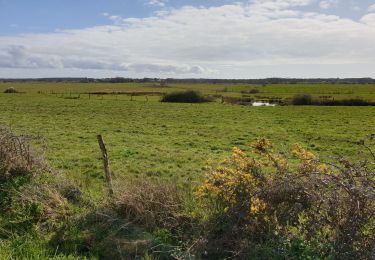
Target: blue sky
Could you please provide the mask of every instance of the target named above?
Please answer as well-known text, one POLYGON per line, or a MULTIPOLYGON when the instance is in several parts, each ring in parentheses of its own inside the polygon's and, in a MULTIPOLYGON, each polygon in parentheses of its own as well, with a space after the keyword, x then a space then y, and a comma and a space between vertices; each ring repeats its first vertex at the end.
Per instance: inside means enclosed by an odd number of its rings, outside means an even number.
POLYGON ((114 76, 135 77, 189 77, 226 78, 293 77, 375 77, 375 4, 375 0, 251 0, 242 1, 220 0, 50 0, 0 0, 0 77, 36 77, 69 76, 106 77, 114 76))
POLYGON ((41 33, 54 32, 55 30, 83 28, 93 26, 101 25, 111 23, 102 13, 107 13, 113 15, 118 15, 122 17, 146 17, 151 15, 156 11, 163 9, 176 8, 187 5, 200 6, 216 6, 235 2, 236 1, 222 0, 191 1, 187 0, 151 1, 143 0, 31 0, 0 0, 0 35, 9 35, 23 33, 41 33))

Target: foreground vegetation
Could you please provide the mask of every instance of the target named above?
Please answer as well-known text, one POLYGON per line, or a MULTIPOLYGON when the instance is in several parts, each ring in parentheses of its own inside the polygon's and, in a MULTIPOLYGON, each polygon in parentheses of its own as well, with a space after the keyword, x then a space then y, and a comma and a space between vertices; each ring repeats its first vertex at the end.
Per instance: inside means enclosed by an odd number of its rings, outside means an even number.
POLYGON ((37 150, 25 161, 18 154, 15 161, 1 160, 0 258, 94 258, 116 259, 127 258, 220 258, 224 257, 283 258, 368 258, 374 244, 373 193, 373 159, 366 147, 374 150, 374 107, 342 107, 298 106, 248 107, 214 102, 197 104, 169 103, 159 102, 161 96, 91 95, 77 93, 122 91, 169 92, 196 89, 205 95, 223 94, 227 96, 259 95, 292 97, 299 92, 318 96, 331 92, 336 99, 362 97, 373 101, 374 87, 370 85, 320 86, 292 86, 206 85, 146 86, 138 84, 47 84, 0 84, 0 125, 11 126, 4 133, 15 138, 24 133, 30 136, 21 139, 37 150), (96 138, 100 132, 107 143, 112 170, 114 174, 115 194, 112 198, 107 194, 100 153, 96 138), (260 136, 265 137, 275 145, 272 149, 264 139, 263 145, 249 147, 248 143, 260 136), (19 93, 1 93, 12 85, 19 93), (230 191, 237 191, 236 199, 227 199, 230 191), (259 88, 261 93, 250 93, 254 88, 259 88), (253 189, 242 189, 245 182, 253 189), (302 147, 293 147, 293 143, 300 143, 302 147), (207 167, 207 158, 213 162, 207 167))
POLYGON ((73 259, 82 257, 111 259, 132 258, 170 258, 181 259, 202 258, 217 259, 229 257, 244 258, 333 258, 338 259, 353 258, 368 259, 374 256, 375 242, 375 187, 374 156, 370 150, 362 160, 354 163, 342 158, 335 162, 323 162, 315 155, 298 145, 294 146, 291 159, 288 154, 275 152, 267 139, 259 139, 250 146, 253 154, 248 154, 237 147, 233 148, 232 156, 218 163, 209 162, 205 179, 196 187, 148 178, 137 180, 129 178, 116 181, 115 195, 104 197, 101 203, 95 202, 67 179, 52 172, 41 156, 30 149, 24 137, 15 135, 6 128, 1 128, 0 176, 1 180, 0 258, 44 258, 73 259))

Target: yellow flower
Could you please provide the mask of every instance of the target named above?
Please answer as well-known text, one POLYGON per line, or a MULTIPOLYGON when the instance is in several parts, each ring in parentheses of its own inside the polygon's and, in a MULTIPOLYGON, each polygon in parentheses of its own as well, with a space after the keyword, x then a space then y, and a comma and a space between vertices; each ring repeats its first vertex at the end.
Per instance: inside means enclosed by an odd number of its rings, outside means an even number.
POLYGON ((225 207, 223 211, 225 213, 223 214, 227 214, 229 210, 229 207, 225 207))
POLYGON ((207 166, 211 166, 212 164, 212 160, 210 157, 207 161, 207 166))
POLYGON ((326 174, 330 173, 330 169, 327 164, 321 164, 318 166, 318 170, 323 173, 327 173, 326 174))
POLYGON ((265 202, 259 199, 260 198, 254 198, 256 199, 252 199, 252 202, 250 207, 250 211, 252 214, 256 214, 260 212, 261 211, 263 211, 266 207, 266 206, 265 202))
POLYGON ((302 160, 306 160, 308 161, 317 159, 316 158, 316 156, 312 153, 304 149, 298 144, 294 145, 294 148, 292 152, 298 159, 302 160))
POLYGON ((263 138, 258 138, 257 140, 250 145, 254 150, 255 153, 262 153, 266 152, 268 148, 271 148, 271 144, 267 139, 263 138))

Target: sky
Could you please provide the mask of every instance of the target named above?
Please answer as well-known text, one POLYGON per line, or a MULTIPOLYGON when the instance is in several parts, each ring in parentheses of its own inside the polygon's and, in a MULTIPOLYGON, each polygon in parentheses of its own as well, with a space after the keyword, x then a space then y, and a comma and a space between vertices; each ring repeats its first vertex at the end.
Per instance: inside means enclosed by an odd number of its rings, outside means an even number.
POLYGON ((77 0, 0 0, 0 78, 81 77, 92 77, 96 78, 111 77, 204 78, 251 78, 284 77, 310 78, 323 77, 375 77, 375 0, 236 0, 77 0))

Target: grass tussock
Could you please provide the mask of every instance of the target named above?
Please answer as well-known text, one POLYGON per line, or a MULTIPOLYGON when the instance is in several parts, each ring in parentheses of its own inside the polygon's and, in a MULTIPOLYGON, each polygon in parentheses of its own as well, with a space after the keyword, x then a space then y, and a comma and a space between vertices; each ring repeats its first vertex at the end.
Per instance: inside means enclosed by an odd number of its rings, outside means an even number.
POLYGON ((204 96, 199 92, 198 91, 188 90, 190 91, 176 92, 168 93, 163 96, 161 100, 161 102, 184 103, 201 103, 208 102, 212 101, 208 98, 204 96))
POLYGON ((116 195, 111 205, 116 212, 121 215, 146 228, 151 229, 155 227, 173 229, 185 225, 188 217, 184 213, 186 202, 186 192, 184 189, 169 181, 165 180, 163 182, 149 179, 144 179, 139 181, 122 182, 122 184, 117 186, 116 191, 116 195))

